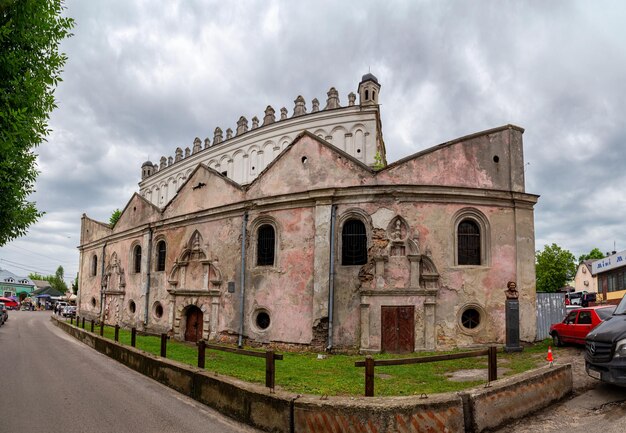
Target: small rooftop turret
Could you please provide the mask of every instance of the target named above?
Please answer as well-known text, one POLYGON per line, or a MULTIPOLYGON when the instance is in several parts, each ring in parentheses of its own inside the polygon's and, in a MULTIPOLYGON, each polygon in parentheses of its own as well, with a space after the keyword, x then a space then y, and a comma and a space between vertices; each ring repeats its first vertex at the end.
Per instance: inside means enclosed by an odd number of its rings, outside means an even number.
POLYGON ((372 73, 368 73, 363 76, 361 81, 359 84, 358 89, 360 104, 361 106, 372 105, 378 105, 378 95, 381 87, 376 77, 372 73))

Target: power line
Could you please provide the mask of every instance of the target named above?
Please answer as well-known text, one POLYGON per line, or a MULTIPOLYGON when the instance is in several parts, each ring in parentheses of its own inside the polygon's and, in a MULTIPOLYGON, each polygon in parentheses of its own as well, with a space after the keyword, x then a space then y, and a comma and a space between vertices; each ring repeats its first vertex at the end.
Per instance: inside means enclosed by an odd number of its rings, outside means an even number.
POLYGON ((38 273, 45 273, 47 274, 51 272, 49 270, 45 270, 38 268, 30 266, 30 265, 12 261, 11 260, 3 259, 0 258, 0 261, 8 263, 11 265, 18 267, 22 267, 23 269, 38 273))
MULTIPOLYGON (((10 265, 29 272, 32 273, 54 275, 56 274, 56 271, 52 272, 48 270, 36 269, 37 268, 28 267, 31 265, 27 265, 20 263, 19 263, 4 259, 0 259, 0 261, 8 263, 10 265)), ((72 278, 66 277, 67 278, 71 279, 72 278)))
POLYGON ((68 264, 70 263, 75 264, 77 263, 72 261, 72 262, 65 260, 59 260, 58 258, 54 258, 43 254, 37 253, 22 247, 20 247, 16 245, 10 244, 11 245, 6 245, 4 246, 11 247, 12 247, 20 249, 32 254, 46 258, 50 260, 53 260, 59 263, 64 263, 68 264))

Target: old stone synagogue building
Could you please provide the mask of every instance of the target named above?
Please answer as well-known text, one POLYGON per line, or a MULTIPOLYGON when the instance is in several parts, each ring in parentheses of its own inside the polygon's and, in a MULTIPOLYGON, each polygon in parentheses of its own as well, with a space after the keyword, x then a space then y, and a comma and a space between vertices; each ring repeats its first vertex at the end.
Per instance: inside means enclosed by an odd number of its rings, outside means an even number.
POLYGON ((508 125, 456 139, 387 164, 379 108, 380 85, 374 75, 366 74, 358 85, 358 96, 350 92, 347 105, 342 105, 337 90, 330 88, 324 108, 315 98, 309 109, 300 95, 290 116, 284 107, 278 116, 270 105, 261 119, 240 117, 235 130, 216 128, 212 139, 195 140, 191 149, 176 149, 174 156, 142 164, 139 193, 133 195, 114 227, 83 215, 81 229, 79 315, 154 333, 167 332, 184 341, 208 340, 280 344, 322 350, 326 348, 400 352, 505 342, 505 294, 507 282, 516 281, 520 296, 521 340, 533 341, 535 334, 534 207, 538 197, 525 192, 522 128, 508 125))

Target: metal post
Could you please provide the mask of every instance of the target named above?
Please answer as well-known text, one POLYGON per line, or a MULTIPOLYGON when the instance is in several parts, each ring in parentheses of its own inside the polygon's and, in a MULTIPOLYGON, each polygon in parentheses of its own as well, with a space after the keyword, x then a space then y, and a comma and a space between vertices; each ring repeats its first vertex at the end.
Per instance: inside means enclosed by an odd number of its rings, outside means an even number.
POLYGON ((73 325, 73 318, 74 317, 70 316, 70 324, 73 325))
POLYGON ((94 321, 95 320, 91 319, 90 328, 90 330, 93 334, 94 330, 94 321))
POLYGON ((275 381, 275 368, 274 351, 270 350, 265 352, 266 368, 266 386, 272 390, 274 389, 275 381))
POLYGON ((115 332, 114 339, 117 343, 119 340, 119 330, 120 328, 118 324, 116 324, 115 327, 115 332))
POLYGON ((85 319, 86 318, 82 317, 82 329, 85 329, 85 319))
POLYGON ((100 336, 103 336, 104 332, 104 321, 101 321, 100 324, 100 336))
POLYGON ((136 345, 136 329, 137 328, 133 327, 131 329, 131 347, 135 347, 136 345))
POLYGON ((206 344, 205 342, 202 338, 198 343, 198 367, 204 369, 205 367, 205 356, 206 344))
POLYGON ((160 356, 164 358, 166 357, 167 339, 167 334, 163 333, 162 335, 161 333, 161 341, 160 356))
POLYGON ((488 380, 489 382, 497 380, 497 348, 494 346, 490 346, 488 350, 489 350, 488 357, 488 380))
POLYGON ((374 397, 374 366, 375 368, 374 360, 371 356, 367 355, 365 359, 365 397, 374 397))

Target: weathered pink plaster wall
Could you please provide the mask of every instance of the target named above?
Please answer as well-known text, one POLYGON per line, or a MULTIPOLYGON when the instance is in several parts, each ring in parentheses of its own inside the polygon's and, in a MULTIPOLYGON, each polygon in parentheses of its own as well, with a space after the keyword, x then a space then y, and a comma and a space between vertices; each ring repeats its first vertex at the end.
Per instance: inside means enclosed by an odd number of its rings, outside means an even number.
POLYGON ((534 339, 534 249, 533 206, 537 197, 523 193, 523 158, 521 154, 521 129, 505 127, 439 146, 375 172, 309 134, 302 135, 247 188, 239 187, 209 168, 200 166, 162 212, 135 194, 115 228, 116 238, 103 225, 83 217, 81 256, 81 313, 94 314, 100 309, 90 305, 91 296, 99 300, 101 275, 90 277, 90 255, 100 254, 106 241, 105 263, 110 265, 111 255, 115 251, 126 278, 125 293, 115 299, 121 322, 143 324, 146 301, 147 263, 150 256, 150 282, 148 330, 155 332, 184 328, 186 309, 193 304, 203 309, 219 339, 237 336, 239 325, 242 223, 244 212, 248 214, 246 245, 246 274, 244 324, 244 335, 254 341, 310 345, 314 339, 324 339, 324 327, 318 316, 325 311, 328 294, 328 269, 314 265, 325 261, 330 251, 329 210, 336 205, 334 345, 341 348, 359 348, 364 341, 372 349, 380 348, 380 308, 384 305, 415 305, 416 345, 428 345, 426 304, 434 305, 434 343, 441 348, 504 341, 504 291, 507 281, 517 281, 523 318, 522 339, 534 339), (488 253, 480 266, 455 266, 455 217, 468 208, 485 221, 488 253), (341 266, 340 246, 342 225, 350 216, 360 218, 368 229, 369 261, 365 266, 341 266), (203 266, 198 263, 188 264, 188 287, 174 287, 170 281, 172 270, 180 263, 196 232, 200 235, 200 249, 215 270, 208 289, 213 295, 198 294, 203 288, 203 266), (276 227, 276 250, 274 266, 256 266, 256 231, 263 222, 276 227), (461 310, 470 305, 482 312, 482 325, 474 331, 463 330, 458 321, 461 310), (410 285, 412 264, 418 263, 419 272, 437 272, 439 280, 410 285), (156 245, 160 239, 167 243, 166 272, 156 272, 156 245), (132 247, 141 243, 145 259, 141 274, 132 273, 132 247), (271 326, 261 331, 253 321, 260 308, 270 313, 271 326), (161 318, 154 316, 154 302, 160 302, 165 312, 161 318), (383 274, 376 274, 375 257, 387 257, 382 262, 383 274), (392 243, 402 244, 396 256, 390 255, 392 243), (131 299, 137 305, 133 315, 127 307, 131 299), (235 294, 227 291, 228 281, 235 284, 235 294), (193 292, 175 294, 173 289, 193 292), (152 231, 152 251, 148 240, 152 231))

